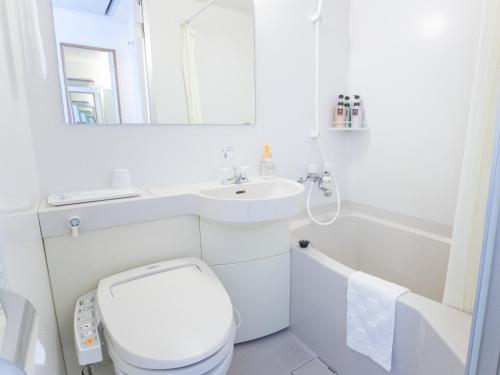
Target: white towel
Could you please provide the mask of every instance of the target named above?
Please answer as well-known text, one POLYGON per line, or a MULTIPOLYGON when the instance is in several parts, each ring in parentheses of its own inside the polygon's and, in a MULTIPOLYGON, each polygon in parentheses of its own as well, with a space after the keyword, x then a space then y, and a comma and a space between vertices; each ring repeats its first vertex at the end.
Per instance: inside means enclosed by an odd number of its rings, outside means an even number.
POLYGON ((347 334, 346 343, 348 347, 370 358, 386 370, 391 372, 392 360, 392 355, 397 298, 408 291, 408 289, 362 272, 357 272, 349 277, 347 293, 347 334))

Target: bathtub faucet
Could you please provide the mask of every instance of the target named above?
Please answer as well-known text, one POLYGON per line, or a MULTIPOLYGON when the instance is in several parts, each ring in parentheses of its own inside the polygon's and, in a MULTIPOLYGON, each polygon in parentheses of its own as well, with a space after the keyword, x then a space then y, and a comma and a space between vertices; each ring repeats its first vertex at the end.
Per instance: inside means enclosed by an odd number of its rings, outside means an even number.
POLYGON ((318 172, 318 166, 315 164, 310 164, 308 170, 308 174, 304 177, 300 177, 297 181, 300 183, 304 183, 310 179, 314 184, 317 184, 319 188, 323 193, 325 197, 331 197, 332 193, 333 181, 330 171, 330 166, 325 165, 324 172, 318 172))

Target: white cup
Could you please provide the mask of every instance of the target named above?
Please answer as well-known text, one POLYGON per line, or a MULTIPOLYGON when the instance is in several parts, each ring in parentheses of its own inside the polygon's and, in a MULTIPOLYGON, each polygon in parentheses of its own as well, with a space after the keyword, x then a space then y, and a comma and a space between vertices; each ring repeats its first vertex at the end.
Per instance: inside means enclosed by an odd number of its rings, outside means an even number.
POLYGON ((122 190, 132 188, 132 185, 130 173, 128 169, 114 169, 112 173, 112 188, 116 190, 122 190))

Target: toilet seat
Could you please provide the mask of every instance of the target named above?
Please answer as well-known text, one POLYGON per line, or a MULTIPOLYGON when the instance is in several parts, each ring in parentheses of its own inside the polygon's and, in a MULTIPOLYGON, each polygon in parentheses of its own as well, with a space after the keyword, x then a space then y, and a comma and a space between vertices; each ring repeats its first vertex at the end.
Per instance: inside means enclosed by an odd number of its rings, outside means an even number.
POLYGON ((101 280, 97 292, 97 305, 108 349, 116 368, 127 374, 203 374, 214 368, 231 357, 235 331, 231 301, 224 288, 212 270, 198 258, 183 258, 127 271, 101 280), (198 372, 191 372, 196 368, 198 372))

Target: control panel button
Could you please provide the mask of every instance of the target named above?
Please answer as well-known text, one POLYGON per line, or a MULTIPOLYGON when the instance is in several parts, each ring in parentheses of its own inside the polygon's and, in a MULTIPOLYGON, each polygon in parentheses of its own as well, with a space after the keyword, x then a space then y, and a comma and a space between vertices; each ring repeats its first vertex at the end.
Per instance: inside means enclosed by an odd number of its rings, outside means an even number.
POLYGON ((87 330, 83 332, 83 336, 86 337, 88 337, 92 335, 92 330, 87 330))
POLYGON ((97 303, 95 291, 78 298, 75 308, 74 323, 75 347, 77 352, 79 365, 84 366, 90 364, 97 363, 103 360, 101 342, 98 333, 98 327, 100 323, 96 309, 97 307, 97 303))

